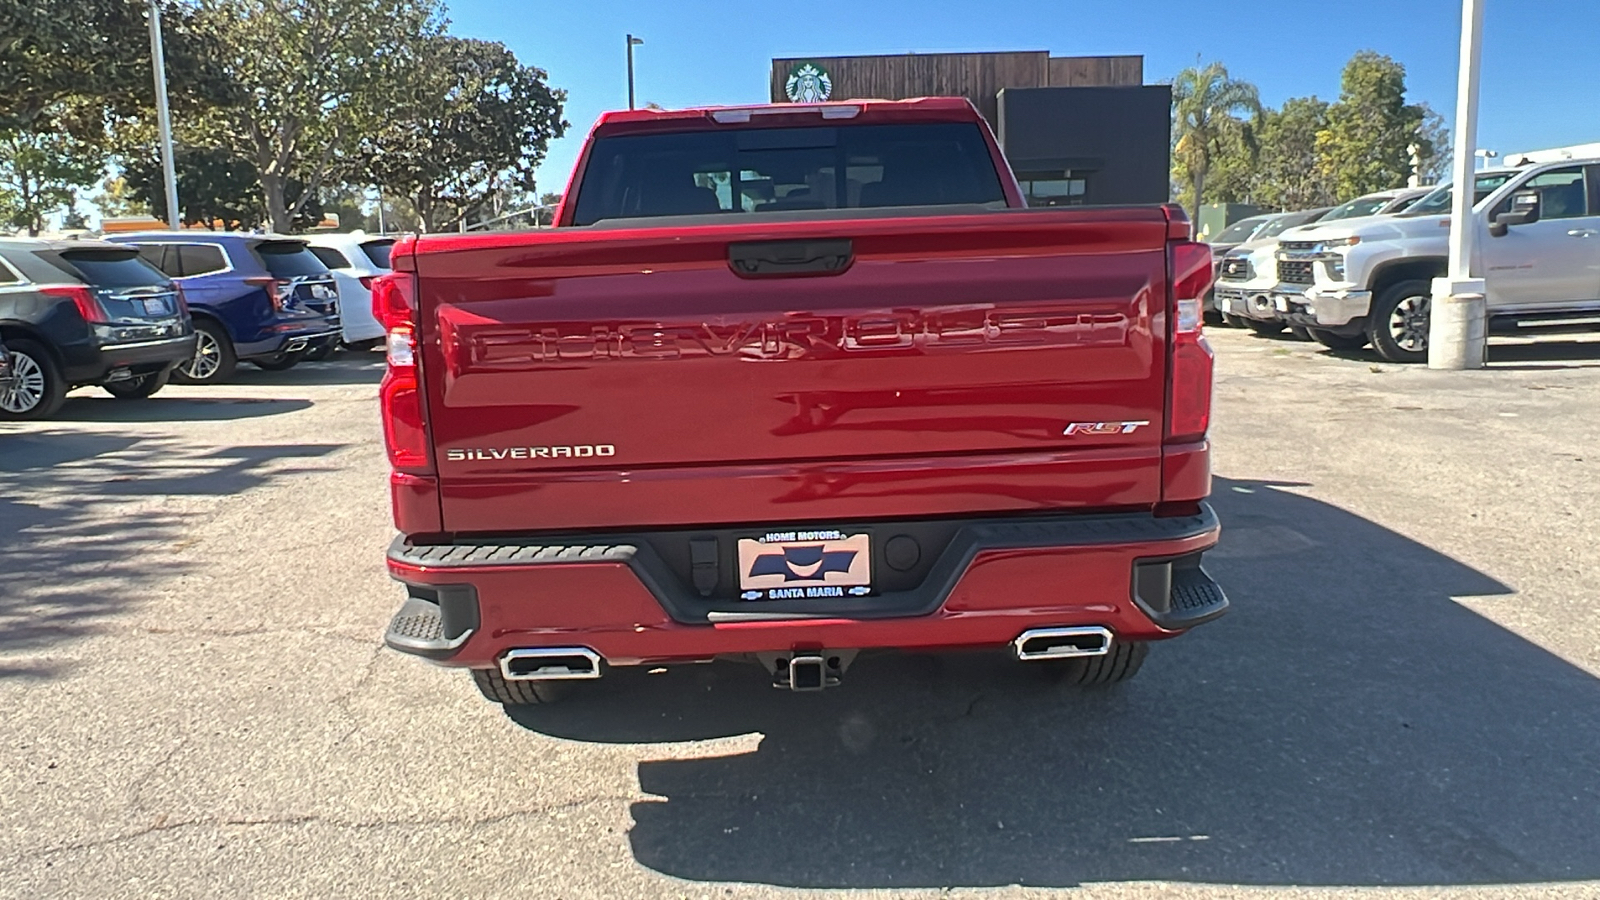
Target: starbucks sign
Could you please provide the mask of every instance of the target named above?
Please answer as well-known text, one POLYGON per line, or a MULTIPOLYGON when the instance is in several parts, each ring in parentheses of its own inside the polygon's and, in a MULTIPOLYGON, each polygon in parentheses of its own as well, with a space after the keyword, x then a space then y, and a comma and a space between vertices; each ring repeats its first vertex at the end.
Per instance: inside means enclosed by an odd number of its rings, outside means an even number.
POLYGON ((793 67, 785 83, 785 92, 789 100, 796 103, 820 103, 830 99, 833 87, 831 76, 824 68, 812 62, 800 62, 793 67))

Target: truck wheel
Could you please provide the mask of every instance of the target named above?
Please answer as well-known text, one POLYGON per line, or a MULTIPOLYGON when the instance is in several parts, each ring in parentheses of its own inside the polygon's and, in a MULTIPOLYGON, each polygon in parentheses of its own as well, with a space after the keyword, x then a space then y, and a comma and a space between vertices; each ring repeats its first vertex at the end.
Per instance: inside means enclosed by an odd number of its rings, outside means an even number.
POLYGON ((101 386, 112 396, 119 399, 147 399, 167 385, 171 374, 171 369, 108 383, 101 386))
POLYGON ((1075 658, 1031 663, 1026 664, 1042 667, 1049 676, 1060 684, 1085 686, 1114 684, 1129 680, 1139 671, 1149 651, 1149 645, 1144 642, 1130 642, 1114 641, 1109 652, 1103 656, 1075 658))
POLYGON ((1312 338, 1319 343, 1332 350, 1339 351, 1354 351, 1362 349, 1367 345, 1368 340, 1365 334, 1359 334, 1352 336, 1344 336, 1320 329, 1309 329, 1312 338))
POLYGON ((1281 333, 1286 325, 1280 321, 1271 321, 1246 318, 1245 322, 1248 327, 1258 335, 1271 336, 1281 333))
POLYGON ((1313 338, 1308 328, 1301 326, 1291 326, 1289 330, 1291 334, 1296 340, 1305 341, 1312 341, 1313 338))
POLYGON ((485 698, 493 702, 509 706, 528 705, 547 705, 558 701, 567 694, 568 682, 506 681, 499 669, 472 669, 471 674, 476 685, 485 698))
POLYGON ((1368 318, 1367 335, 1372 345, 1383 358, 1392 362, 1425 362, 1427 357, 1429 320, 1431 301, 1431 284, 1428 280, 1414 279, 1395 283, 1378 294, 1368 318))
POLYGON ((22 420, 46 418, 59 410, 64 401, 68 388, 48 351, 42 345, 30 340, 14 340, 6 344, 12 355, 14 382, 8 390, 0 391, 0 420, 22 420))
POLYGON ((230 378, 236 370, 237 359, 232 342, 226 331, 218 322, 196 317, 194 321, 196 344, 195 355, 172 372, 172 380, 182 384, 206 385, 219 383, 230 378))

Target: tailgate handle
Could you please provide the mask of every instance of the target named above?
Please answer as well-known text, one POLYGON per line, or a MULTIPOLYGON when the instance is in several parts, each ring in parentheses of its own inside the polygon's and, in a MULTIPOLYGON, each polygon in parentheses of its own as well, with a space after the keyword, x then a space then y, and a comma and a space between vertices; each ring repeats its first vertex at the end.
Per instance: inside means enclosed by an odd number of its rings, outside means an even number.
POLYGON ((740 277, 778 277, 804 275, 829 275, 843 273, 853 261, 853 242, 848 239, 803 240, 730 243, 728 252, 730 268, 740 277))

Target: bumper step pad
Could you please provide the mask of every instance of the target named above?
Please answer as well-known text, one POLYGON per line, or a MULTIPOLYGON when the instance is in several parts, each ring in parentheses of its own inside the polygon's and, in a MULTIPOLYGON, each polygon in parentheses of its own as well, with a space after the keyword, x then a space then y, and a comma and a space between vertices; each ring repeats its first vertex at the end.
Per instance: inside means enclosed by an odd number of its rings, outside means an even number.
POLYGON ((1222 588, 1200 568, 1175 570, 1171 592, 1171 611, 1163 624, 1169 627, 1189 627, 1214 619, 1228 609, 1229 602, 1222 588))
POLYGON ((460 647, 473 632, 471 628, 452 639, 446 637, 444 617, 439 605, 418 597, 413 596, 408 598, 391 620, 384 636, 385 643, 396 650, 423 655, 446 654, 460 647))

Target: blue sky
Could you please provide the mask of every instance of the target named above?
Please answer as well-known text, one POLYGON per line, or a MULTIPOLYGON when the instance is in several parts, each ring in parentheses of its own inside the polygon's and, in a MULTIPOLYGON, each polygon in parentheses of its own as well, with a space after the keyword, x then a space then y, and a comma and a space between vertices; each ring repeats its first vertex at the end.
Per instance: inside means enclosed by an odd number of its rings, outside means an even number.
MULTIPOLYGON (((1267 104, 1309 94, 1336 99, 1341 67, 1356 50, 1375 49, 1406 65, 1412 101, 1426 101, 1453 120, 1461 0, 1278 0, 992 0, 958 3, 947 0, 825 0, 774 2, 691 0, 621 3, 598 0, 447 0, 454 34, 506 42, 524 63, 546 68, 554 86, 568 89, 569 136, 554 143, 539 176, 541 191, 561 191, 586 131, 602 110, 626 107, 624 35, 631 31, 647 40, 635 53, 639 102, 652 101, 668 107, 766 101, 771 57, 922 52, 1043 49, 1055 55, 1143 54, 1148 82, 1162 81, 1200 56, 1225 62, 1234 75, 1257 83, 1267 104)), ((1590 50, 1600 33, 1600 3, 1487 0, 1479 145, 1507 152, 1600 141, 1600 54, 1590 50)))

